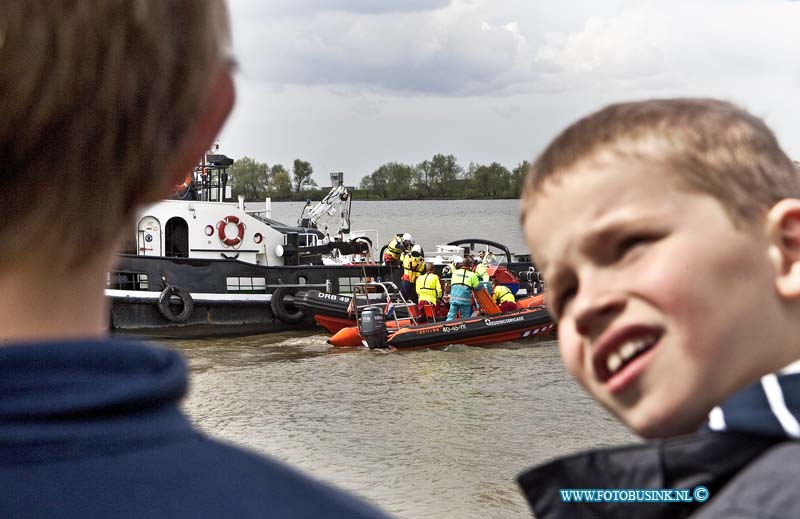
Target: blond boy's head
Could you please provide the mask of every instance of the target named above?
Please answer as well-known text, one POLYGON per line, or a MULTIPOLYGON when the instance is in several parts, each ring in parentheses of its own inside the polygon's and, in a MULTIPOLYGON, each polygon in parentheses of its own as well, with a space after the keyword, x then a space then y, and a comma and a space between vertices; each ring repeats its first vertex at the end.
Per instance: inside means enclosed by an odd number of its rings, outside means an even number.
POLYGON ((609 154, 621 158, 641 160, 666 167, 674 173, 674 180, 683 188, 707 194, 717 199, 737 224, 752 223, 760 218, 778 201, 785 198, 800 197, 800 180, 796 166, 781 149, 773 133, 762 120, 728 102, 712 99, 665 99, 615 104, 582 118, 567 128, 551 142, 532 165, 524 186, 522 218, 527 214, 527 209, 550 181, 556 181, 581 162, 590 161, 602 154, 609 154))
POLYGON ((196 124, 214 86, 214 79, 226 60, 229 47, 229 33, 226 9, 223 0, 11 0, 4 2, 0 28, 0 168, 3 202, 0 206, 1 271, 14 262, 34 262, 57 271, 83 266, 96 251, 110 247, 138 206, 165 195, 177 172, 170 171, 196 124))
POLYGON ((659 437, 691 432, 701 424, 710 410, 743 386, 800 358, 796 337, 800 331, 800 173, 762 121, 727 102, 703 99, 672 99, 612 105, 582 119, 563 131, 535 161, 527 178, 522 203, 522 224, 535 261, 547 280, 547 308, 558 321, 559 346, 566 368, 595 398, 642 436, 659 437))

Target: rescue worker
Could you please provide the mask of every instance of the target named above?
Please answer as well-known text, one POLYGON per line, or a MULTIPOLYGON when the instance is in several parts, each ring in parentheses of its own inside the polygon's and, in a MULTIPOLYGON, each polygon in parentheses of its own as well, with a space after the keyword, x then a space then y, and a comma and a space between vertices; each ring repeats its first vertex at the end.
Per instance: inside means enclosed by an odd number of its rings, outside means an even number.
POLYGON ((411 234, 407 233, 402 234, 402 242, 401 240, 402 249, 407 252, 409 252, 414 244, 414 241, 411 234))
POLYGON ((405 299, 416 302, 417 298, 415 287, 415 283, 420 274, 425 271, 425 265, 420 244, 414 244, 411 251, 401 254, 401 262, 403 269, 403 275, 401 281, 401 293, 405 299))
POLYGON ((490 295, 492 292, 492 285, 491 283, 487 265, 482 261, 474 262, 473 270, 476 274, 480 280, 481 284, 487 291, 490 295))
POLYGON ((429 262, 425 264, 426 269, 426 273, 418 277, 416 281, 416 291, 418 299, 418 315, 425 317, 425 306, 431 306, 435 314, 435 310, 437 305, 442 298, 443 294, 441 283, 439 276, 435 272, 434 264, 429 262))
POLYGON ((499 283, 495 276, 491 276, 492 296, 494 300, 500 308, 501 312, 506 312, 516 310, 517 308, 515 297, 511 290, 506 286, 499 283))
POLYGON ((497 259, 494 254, 490 252, 488 253, 482 250, 478 252, 480 261, 488 266, 497 265, 497 259))
POLYGON ((456 267, 451 276, 450 303, 450 307, 446 321, 454 320, 459 313, 463 317, 469 316, 471 312, 472 300, 472 291, 478 289, 480 282, 476 274, 470 269, 471 265, 469 257, 464 259, 458 258, 454 259, 456 267))
POLYGON ((401 234, 399 232, 389 243, 384 252, 383 261, 387 264, 401 264, 401 255, 411 247, 413 243, 413 237, 408 233, 401 234))

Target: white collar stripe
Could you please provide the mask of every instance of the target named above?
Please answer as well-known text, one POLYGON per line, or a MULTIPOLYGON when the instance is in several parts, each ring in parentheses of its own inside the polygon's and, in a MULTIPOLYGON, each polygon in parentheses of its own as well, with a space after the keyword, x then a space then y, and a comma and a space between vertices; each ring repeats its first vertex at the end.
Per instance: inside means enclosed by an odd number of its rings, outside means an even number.
POLYGON ((788 436, 795 438, 800 438, 800 424, 795 417, 789 410, 786 405, 781 387, 776 374, 769 374, 762 377, 761 382, 771 409, 773 413, 788 436))
POLYGON ((718 431, 724 431, 726 428, 725 418, 722 409, 718 406, 713 408, 709 414, 709 426, 711 430, 718 431))

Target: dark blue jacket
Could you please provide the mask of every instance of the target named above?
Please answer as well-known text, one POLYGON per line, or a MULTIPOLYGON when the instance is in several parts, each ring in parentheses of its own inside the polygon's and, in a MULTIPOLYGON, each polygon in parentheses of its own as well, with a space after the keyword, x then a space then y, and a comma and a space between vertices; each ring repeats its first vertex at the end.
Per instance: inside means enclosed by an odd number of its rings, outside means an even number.
POLYGON ((170 350, 114 341, 91 341, 70 343, 0 346, 0 518, 154 518, 158 517, 215 518, 382 518, 386 515, 351 496, 301 474, 279 462, 214 441, 194 429, 177 405, 187 390, 187 369, 181 357, 170 350))
POLYGON ((520 485, 538 519, 659 519, 663 518, 722 519, 787 519, 800 517, 800 433, 800 365, 793 365, 788 372, 766 375, 758 382, 739 391, 721 406, 714 409, 706 426, 696 434, 636 445, 588 451, 552 461, 534 468, 518 477, 520 485), (704 485, 709 491, 710 499, 702 502, 662 503, 608 502, 588 503, 562 502, 559 489, 692 489, 704 485))

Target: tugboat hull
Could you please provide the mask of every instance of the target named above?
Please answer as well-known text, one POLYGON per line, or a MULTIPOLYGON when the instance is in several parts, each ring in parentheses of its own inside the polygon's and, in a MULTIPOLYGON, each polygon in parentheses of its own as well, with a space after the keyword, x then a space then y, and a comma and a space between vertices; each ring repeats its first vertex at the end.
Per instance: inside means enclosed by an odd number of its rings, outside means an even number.
MULTIPOLYGON (((353 313, 348 314, 349 296, 334 295, 353 292, 353 287, 368 278, 394 282, 398 286, 402 272, 396 267, 370 263, 350 265, 258 265, 233 259, 181 258, 124 254, 119 256, 117 266, 110 272, 106 294, 110 301, 110 327, 113 333, 129 335, 175 338, 242 335, 277 332, 289 330, 312 330, 316 328, 315 320, 332 333, 355 323, 353 313), (165 291, 171 287, 175 290, 165 295, 165 291), (300 298, 295 306, 295 294, 300 298), (192 307, 185 313, 187 303, 192 307), (304 304, 313 299, 313 305, 304 304)), ((507 265, 510 272, 527 271, 532 264, 520 262, 507 265)), ((398 309, 399 315, 406 316, 405 309, 398 309)))
POLYGON ((170 322, 161 315, 153 301, 116 301, 111 307, 111 317, 112 331, 117 334, 146 337, 173 338, 192 338, 251 335, 284 331, 310 329, 313 325, 310 319, 305 319, 299 323, 291 324, 285 323, 274 316, 267 303, 241 303, 233 304, 209 302, 205 303, 195 303, 192 314, 186 321, 179 323, 170 322))
POLYGON ((235 260, 187 259, 123 255, 109 277, 109 287, 105 293, 110 301, 110 325, 112 332, 125 335, 185 338, 268 333, 289 330, 309 330, 316 327, 312 318, 293 305, 296 291, 313 287, 333 292, 346 291, 366 276, 396 275, 381 265, 355 265, 259 266, 235 260), (165 301, 164 293, 168 287, 179 287, 183 292, 178 295, 173 291, 165 301), (191 304, 191 312, 182 316, 186 303, 191 304))

